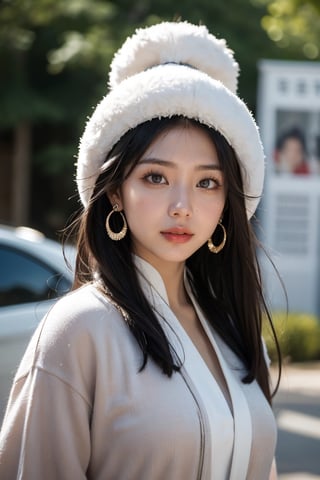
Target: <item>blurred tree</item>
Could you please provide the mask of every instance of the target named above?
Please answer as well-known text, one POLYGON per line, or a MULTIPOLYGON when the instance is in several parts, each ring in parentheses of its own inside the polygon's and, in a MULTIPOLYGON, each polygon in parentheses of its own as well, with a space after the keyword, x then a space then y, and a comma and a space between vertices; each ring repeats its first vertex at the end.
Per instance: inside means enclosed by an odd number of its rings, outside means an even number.
POLYGON ((30 27, 32 15, 29 5, 18 2, 3 2, 0 12, 0 57, 2 68, 2 74, 0 80, 0 94, 1 114, 0 121, 1 127, 8 128, 12 127, 13 131, 12 164, 12 176, 14 180, 12 188, 12 219, 14 223, 26 220, 29 206, 29 195, 30 159, 31 145, 31 128, 32 122, 40 118, 44 118, 59 114, 57 108, 33 86, 30 78, 29 53, 34 43, 35 33, 30 27))
MULTIPOLYGON (((66 3, 62 0, 3 0, 0 10, 0 57, 2 68, 0 83, 0 106, 1 110, 0 125, 2 131, 12 131, 11 158, 12 162, 11 210, 10 221, 15 224, 28 223, 30 188, 31 152, 34 167, 39 167, 42 172, 49 174, 58 174, 67 169, 71 172, 71 159, 75 152, 74 130, 78 135, 77 126, 84 123, 84 117, 97 96, 96 88, 101 84, 99 55, 104 48, 109 56, 113 50, 112 43, 108 37, 101 44, 100 48, 96 48, 94 31, 98 18, 100 24, 109 22, 112 15, 112 5, 106 2, 83 0, 70 0, 66 3)), ((39 192, 42 185, 37 185, 39 192)))
POLYGON ((254 0, 253 3, 259 6, 264 5, 267 9, 267 13, 262 19, 261 23, 270 38, 281 48, 288 50, 293 50, 297 56, 311 60, 315 60, 320 58, 320 4, 319 0, 254 0))
POLYGON ((260 20, 268 14, 267 6, 257 0, 253 3, 247 0, 230 0, 226 2, 215 0, 186 0, 174 3, 169 0, 67 0, 3 0, 0 7, 0 57, 2 68, 0 83, 0 128, 12 161, 11 222, 32 224, 50 234, 63 225, 68 215, 76 206, 75 198, 68 203, 65 199, 69 196, 73 197, 75 187, 72 176, 74 167, 72 158, 76 155, 78 139, 82 132, 86 117, 100 98, 106 93, 108 66, 115 50, 137 28, 163 20, 181 19, 205 24, 219 37, 226 37, 242 69, 239 87, 240 94, 254 111, 256 96, 256 61, 262 57, 278 57, 284 54, 260 27, 260 20), (32 174, 30 190, 29 183, 30 170, 32 174), (28 205, 31 191, 31 207, 28 205))

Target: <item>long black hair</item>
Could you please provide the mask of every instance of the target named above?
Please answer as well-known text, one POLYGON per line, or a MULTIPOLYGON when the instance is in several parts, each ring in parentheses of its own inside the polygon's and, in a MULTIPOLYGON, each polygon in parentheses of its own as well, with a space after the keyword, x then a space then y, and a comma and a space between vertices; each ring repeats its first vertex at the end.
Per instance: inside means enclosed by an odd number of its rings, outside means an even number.
MULTIPOLYGON (((89 205, 81 213, 78 223, 78 250, 74 288, 94 280, 98 277, 115 302, 128 314, 128 326, 142 350, 141 370, 145 367, 149 356, 154 360, 166 375, 170 376, 181 367, 181 360, 175 355, 155 314, 145 297, 138 280, 132 256, 132 248, 130 230, 122 241, 115 242, 108 237, 105 228, 105 220, 112 207, 107 195, 116 192, 131 172, 151 143, 162 133, 174 127, 194 127, 202 129, 208 134, 216 148, 226 185, 226 202, 223 219, 227 234, 226 245, 219 254, 212 254, 205 244, 186 261, 187 273, 192 290, 208 321, 225 342, 242 361, 246 368, 244 383, 250 383, 256 378, 267 399, 271 402, 268 373, 261 339, 262 315, 264 310, 272 326, 271 318, 264 300, 260 274, 256 253, 258 243, 251 225, 247 218, 241 171, 234 151, 222 135, 218 131, 194 121, 176 115, 170 118, 156 119, 146 122, 127 132, 113 148, 100 171, 89 205)), ((112 227, 116 232, 121 229, 121 219, 117 218, 112 227)), ((274 333, 279 356, 279 347, 274 333)))

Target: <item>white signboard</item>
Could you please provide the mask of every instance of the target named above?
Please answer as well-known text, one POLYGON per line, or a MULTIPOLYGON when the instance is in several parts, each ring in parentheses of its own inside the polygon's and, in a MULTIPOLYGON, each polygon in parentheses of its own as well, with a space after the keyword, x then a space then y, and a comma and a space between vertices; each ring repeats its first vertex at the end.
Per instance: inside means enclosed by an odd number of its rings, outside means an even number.
MULTIPOLYGON (((270 61, 260 61, 259 70, 258 120, 266 155, 266 174, 265 193, 259 213, 261 218, 263 234, 262 239, 273 259, 285 284, 289 302, 289 310, 320 314, 320 88, 320 63, 308 62, 270 61)), ((267 291, 273 309, 282 309, 286 307, 285 298, 278 280, 268 262, 262 261, 267 291)))

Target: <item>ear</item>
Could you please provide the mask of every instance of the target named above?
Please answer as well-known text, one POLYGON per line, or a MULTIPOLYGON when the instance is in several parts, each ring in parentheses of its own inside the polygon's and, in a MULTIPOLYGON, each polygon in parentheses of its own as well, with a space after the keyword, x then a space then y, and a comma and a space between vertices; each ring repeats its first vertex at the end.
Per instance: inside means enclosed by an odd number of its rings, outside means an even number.
POLYGON ((107 193, 107 196, 112 206, 113 206, 116 204, 117 204, 120 211, 123 210, 123 204, 120 190, 116 190, 118 191, 111 193, 107 193))

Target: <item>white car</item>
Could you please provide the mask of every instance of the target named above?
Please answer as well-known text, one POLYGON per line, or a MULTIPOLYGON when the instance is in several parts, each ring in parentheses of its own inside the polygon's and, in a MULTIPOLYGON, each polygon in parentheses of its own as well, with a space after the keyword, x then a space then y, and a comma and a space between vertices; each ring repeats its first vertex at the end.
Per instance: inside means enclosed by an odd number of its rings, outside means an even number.
MULTIPOLYGON (((20 361, 32 334, 42 318, 58 297, 65 293, 70 289, 73 279, 73 273, 67 265, 63 255, 62 247, 59 243, 47 238, 39 231, 24 227, 14 228, 0 225, 0 423, 3 416, 14 374, 20 361)), ((75 250, 72 246, 66 250, 67 259, 73 267, 75 258, 75 250)))

